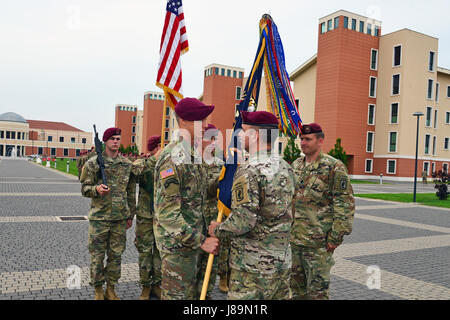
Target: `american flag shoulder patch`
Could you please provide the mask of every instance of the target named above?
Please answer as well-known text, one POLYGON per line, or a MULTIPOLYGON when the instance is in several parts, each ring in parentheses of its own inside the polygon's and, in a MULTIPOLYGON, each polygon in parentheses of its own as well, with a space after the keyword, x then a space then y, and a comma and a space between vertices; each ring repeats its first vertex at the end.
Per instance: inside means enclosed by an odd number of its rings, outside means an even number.
POLYGON ((164 179, 171 176, 175 174, 175 173, 173 168, 169 168, 169 169, 164 170, 160 172, 160 175, 162 179, 164 179))

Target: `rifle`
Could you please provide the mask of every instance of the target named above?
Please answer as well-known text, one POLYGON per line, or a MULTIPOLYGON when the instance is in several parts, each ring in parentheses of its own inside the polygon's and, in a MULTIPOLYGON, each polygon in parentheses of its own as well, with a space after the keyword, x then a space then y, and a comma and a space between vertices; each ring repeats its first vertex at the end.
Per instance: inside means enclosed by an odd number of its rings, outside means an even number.
POLYGON ((98 165, 99 165, 103 183, 106 187, 107 185, 107 180, 105 172, 105 167, 104 160, 102 154, 102 144, 98 137, 98 133, 96 130, 96 126, 94 123, 93 127, 94 127, 95 138, 94 140, 95 144, 95 148, 97 155, 97 161, 98 165))

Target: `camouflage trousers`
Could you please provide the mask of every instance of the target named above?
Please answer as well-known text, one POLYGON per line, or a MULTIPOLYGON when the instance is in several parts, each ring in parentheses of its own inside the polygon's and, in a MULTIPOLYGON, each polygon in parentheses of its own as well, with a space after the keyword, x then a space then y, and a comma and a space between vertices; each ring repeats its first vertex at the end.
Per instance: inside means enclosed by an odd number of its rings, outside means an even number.
POLYGON ((126 247, 126 220, 112 221, 96 221, 92 220, 89 222, 88 243, 88 247, 90 255, 90 277, 91 275, 90 285, 95 286, 103 285, 105 281, 109 284, 116 284, 121 276, 121 257, 126 247), (104 265, 105 252, 107 256, 106 268, 104 265))
POLYGON ((325 248, 310 248, 296 245, 291 242, 292 254, 292 265, 291 288, 293 296, 293 299, 298 300, 308 299, 321 300, 328 300, 329 298, 330 271, 335 262, 334 263, 333 252, 327 252, 325 248))
POLYGON ((249 273, 231 268, 230 281, 227 299, 230 300, 291 300, 292 297, 290 289, 290 278, 291 270, 286 270, 269 275, 256 273, 249 273))
MULTIPOLYGON (((202 250, 199 257, 199 268, 200 274, 199 278, 197 292, 198 290, 198 296, 200 297, 206 270, 207 264, 210 255, 202 250)), ((214 288, 216 281, 218 265, 218 256, 215 256, 214 259, 209 282, 207 292, 207 294, 211 292, 214 288)))
POLYGON ((153 228, 153 219, 150 219, 136 216, 136 235, 134 243, 139 253, 139 258, 138 262, 139 266, 140 282, 141 286, 159 286, 161 282, 161 258, 155 242, 153 228))
POLYGON ((184 252, 179 251, 172 253, 161 252, 162 267, 161 292, 161 300, 197 300, 199 296, 197 289, 200 275, 199 264, 201 249, 184 252))
POLYGON ((230 252, 230 239, 228 238, 223 238, 225 239, 221 239, 220 246, 220 252, 218 258, 216 258, 218 261, 218 269, 217 273, 221 278, 230 272, 229 263, 228 263, 230 252))

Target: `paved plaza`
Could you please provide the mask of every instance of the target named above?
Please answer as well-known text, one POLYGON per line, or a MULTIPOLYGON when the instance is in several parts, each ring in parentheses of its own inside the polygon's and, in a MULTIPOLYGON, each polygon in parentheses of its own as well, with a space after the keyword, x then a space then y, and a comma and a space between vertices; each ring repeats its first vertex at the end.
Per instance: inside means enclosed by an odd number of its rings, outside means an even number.
MULTIPOLYGON (((87 220, 77 221, 62 221, 59 217, 87 216, 90 200, 81 196, 78 178, 22 160, 2 159, 0 163, 0 300, 21 299, 53 299, 88 300, 93 299, 93 290, 89 285, 89 255, 87 249, 88 224, 87 220), (71 266, 78 266, 81 272, 80 288, 68 289, 69 274, 66 269, 71 266)), ((375 300, 412 299, 450 299, 450 210, 411 204, 362 199, 358 198, 353 232, 335 252, 336 263, 332 270, 331 298, 348 300, 365 299, 375 300)), ((138 254, 133 242, 135 229, 134 225, 127 233, 127 247, 122 260, 122 277, 117 287, 118 295, 123 299, 137 299, 141 290, 138 283, 138 254)), ((412 192, 412 182, 386 185, 354 185, 355 193, 384 192, 412 192)), ((417 192, 434 192, 432 183, 423 187, 420 183, 417 192)), ((225 295, 219 292, 217 287, 211 295, 213 299, 226 299, 225 295)))

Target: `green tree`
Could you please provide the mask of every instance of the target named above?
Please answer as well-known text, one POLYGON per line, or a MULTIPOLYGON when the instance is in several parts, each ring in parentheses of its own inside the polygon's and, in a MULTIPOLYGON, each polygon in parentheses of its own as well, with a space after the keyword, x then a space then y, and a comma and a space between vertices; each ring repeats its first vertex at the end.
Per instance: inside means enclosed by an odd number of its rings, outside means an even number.
POLYGON ((337 159, 341 160, 346 166, 348 165, 348 161, 346 153, 343 148, 341 144, 341 138, 337 138, 334 148, 329 151, 328 154, 337 159))
POLYGON ((291 136, 285 149, 284 150, 283 156, 284 160, 291 164, 298 158, 300 157, 301 153, 301 151, 297 146, 295 142, 295 136, 291 136))

